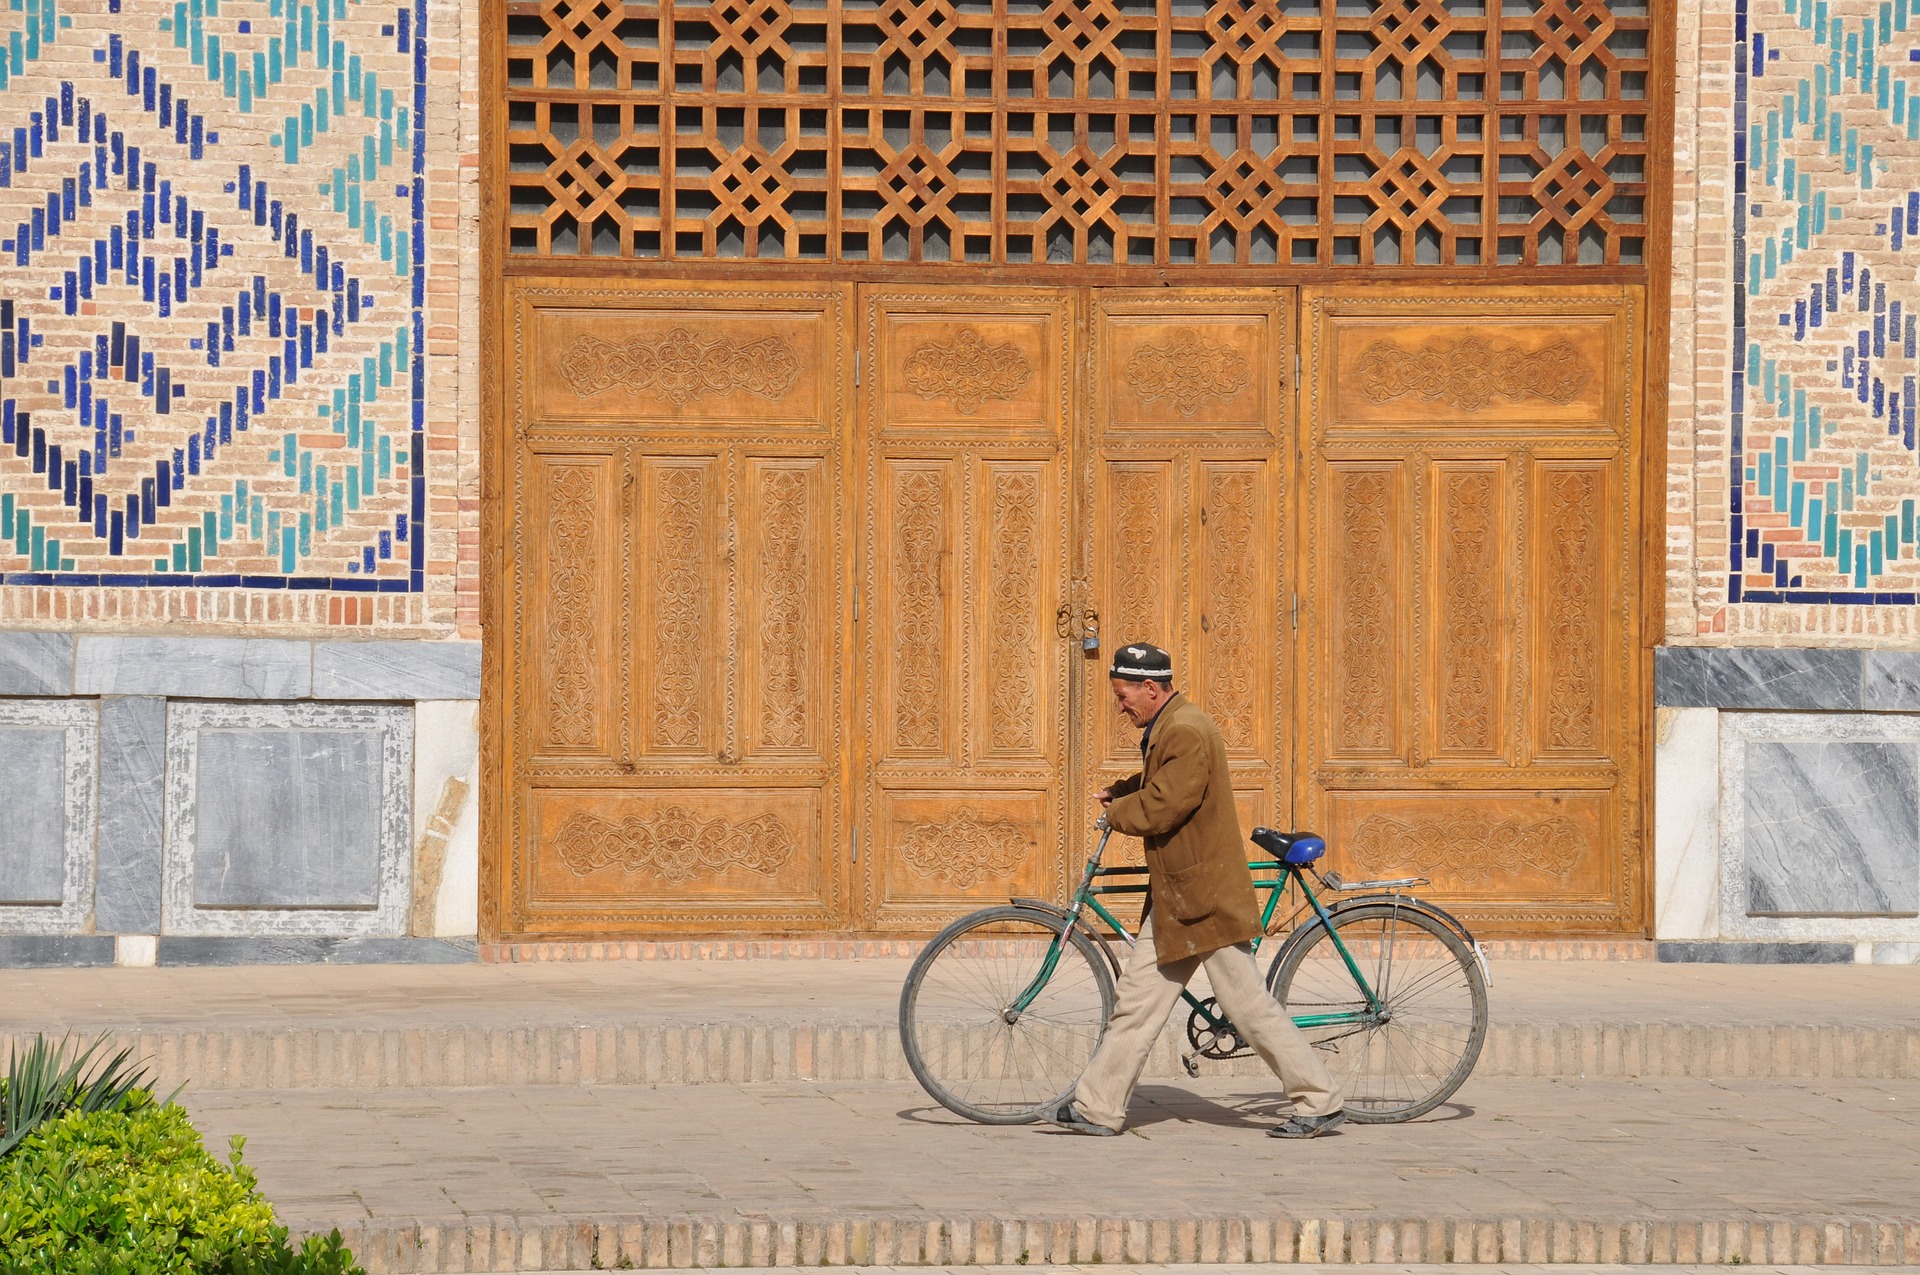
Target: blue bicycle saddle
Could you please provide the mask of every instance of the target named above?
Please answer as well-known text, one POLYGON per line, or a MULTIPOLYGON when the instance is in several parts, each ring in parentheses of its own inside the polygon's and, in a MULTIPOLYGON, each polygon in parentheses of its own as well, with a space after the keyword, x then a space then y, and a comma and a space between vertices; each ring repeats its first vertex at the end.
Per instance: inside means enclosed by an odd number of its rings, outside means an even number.
POLYGON ((1286 864, 1298 866, 1314 862, 1324 855, 1326 848, 1324 838, 1309 832, 1283 832, 1263 827, 1252 830, 1251 841, 1286 864))

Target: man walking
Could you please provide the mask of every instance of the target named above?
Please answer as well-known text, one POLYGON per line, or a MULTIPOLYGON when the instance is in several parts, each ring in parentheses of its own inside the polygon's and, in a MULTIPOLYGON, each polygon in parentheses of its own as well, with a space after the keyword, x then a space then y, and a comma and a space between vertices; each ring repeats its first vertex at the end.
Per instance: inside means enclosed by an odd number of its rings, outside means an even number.
POLYGON ((1145 1061, 1181 990, 1204 964, 1219 1004, 1239 1032, 1281 1079, 1296 1112, 1268 1134, 1288 1138, 1315 1138, 1345 1121, 1341 1099, 1322 1059, 1264 987, 1249 945, 1262 927, 1231 786, 1223 737, 1206 713, 1173 689, 1172 661, 1166 652, 1146 643, 1119 648, 1109 678, 1119 711, 1142 730, 1143 770, 1097 793, 1112 830, 1144 838, 1149 882, 1147 916, 1117 988, 1115 1013, 1097 1050, 1071 1094, 1045 1113, 1047 1121, 1079 1133, 1117 1135, 1145 1061))

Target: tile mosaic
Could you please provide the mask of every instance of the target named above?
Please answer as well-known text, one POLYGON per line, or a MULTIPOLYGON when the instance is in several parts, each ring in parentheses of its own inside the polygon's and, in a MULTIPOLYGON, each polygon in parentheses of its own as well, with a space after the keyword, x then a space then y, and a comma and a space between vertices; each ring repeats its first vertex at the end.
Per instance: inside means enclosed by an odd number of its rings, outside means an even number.
POLYGON ((1734 122, 1734 364, 1732 376, 1729 602, 1910 606, 1920 597, 1920 547, 1916 543, 1916 407, 1920 394, 1916 323, 1920 316, 1920 168, 1920 94, 1911 66, 1920 54, 1920 18, 1907 1, 1830 10, 1827 0, 1744 0, 1735 10, 1738 44, 1734 122))
POLYGON ((11 284, 0 304, 0 585, 199 586, 410 593, 424 589, 425 543, 427 0, 259 0, 127 6, 108 26, 82 0, 16 0, 0 7, 0 116, 16 125, 0 135, 0 256, 11 284))

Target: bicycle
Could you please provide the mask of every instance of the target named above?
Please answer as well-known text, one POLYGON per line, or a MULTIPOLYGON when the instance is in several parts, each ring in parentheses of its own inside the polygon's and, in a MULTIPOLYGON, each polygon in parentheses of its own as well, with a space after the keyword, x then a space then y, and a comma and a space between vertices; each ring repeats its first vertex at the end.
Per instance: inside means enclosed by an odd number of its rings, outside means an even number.
MULTIPOLYGON (((1328 1059, 1352 1121, 1394 1123, 1430 1112, 1454 1094, 1472 1071, 1486 1036, 1488 973, 1480 946, 1465 926, 1441 908, 1404 892, 1429 881, 1421 877, 1349 882, 1311 866, 1326 852, 1322 837, 1286 832, 1255 828, 1251 841, 1273 857, 1249 862, 1262 903, 1261 936, 1268 934, 1281 899, 1295 886, 1303 899, 1291 916, 1304 917, 1281 945, 1267 973, 1267 986, 1328 1059), (1308 882, 1309 875, 1327 891, 1348 895, 1327 907, 1308 882)), ((1122 968, 1112 942, 1131 947, 1137 939, 1101 899, 1146 893, 1145 866, 1100 866, 1111 832, 1105 829, 1067 906, 1022 897, 960 918, 931 940, 910 968, 900 1000, 899 1029, 909 1068, 931 1097, 956 1114, 984 1124, 1028 1124, 1070 1090, 1095 1050, 1113 1012, 1115 980, 1122 968), (1110 935, 1096 931, 1089 915, 1109 926, 1110 935)), ((1184 1068, 1197 1078, 1200 1059, 1223 1060, 1252 1054, 1211 999, 1181 992, 1189 1010, 1184 1068)))

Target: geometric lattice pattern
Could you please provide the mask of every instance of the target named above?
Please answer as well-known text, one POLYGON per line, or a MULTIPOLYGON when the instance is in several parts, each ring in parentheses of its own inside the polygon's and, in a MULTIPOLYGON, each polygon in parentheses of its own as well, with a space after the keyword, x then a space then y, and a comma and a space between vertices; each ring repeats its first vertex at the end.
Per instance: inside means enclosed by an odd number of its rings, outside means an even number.
POLYGON ((1920 297, 1920 21, 1906 0, 1831 15, 1825 0, 1749 0, 1740 17, 1735 154, 1735 336, 1730 601, 1913 604, 1920 595, 1920 555, 1916 554, 1916 496, 1920 496, 1920 452, 1916 452, 1916 314, 1920 297))
POLYGON ((1195 0, 1046 0, 1003 6, 957 0, 851 0, 835 6, 774 0, 628 4, 613 0, 506 0, 508 249, 520 254, 946 264, 1641 265, 1645 255, 1650 21, 1644 0, 1195 0))
POLYGON ((189 585, 418 593, 424 585, 425 0, 93 0, 83 37, 59 0, 0 0, 0 346, 0 584, 189 585))

